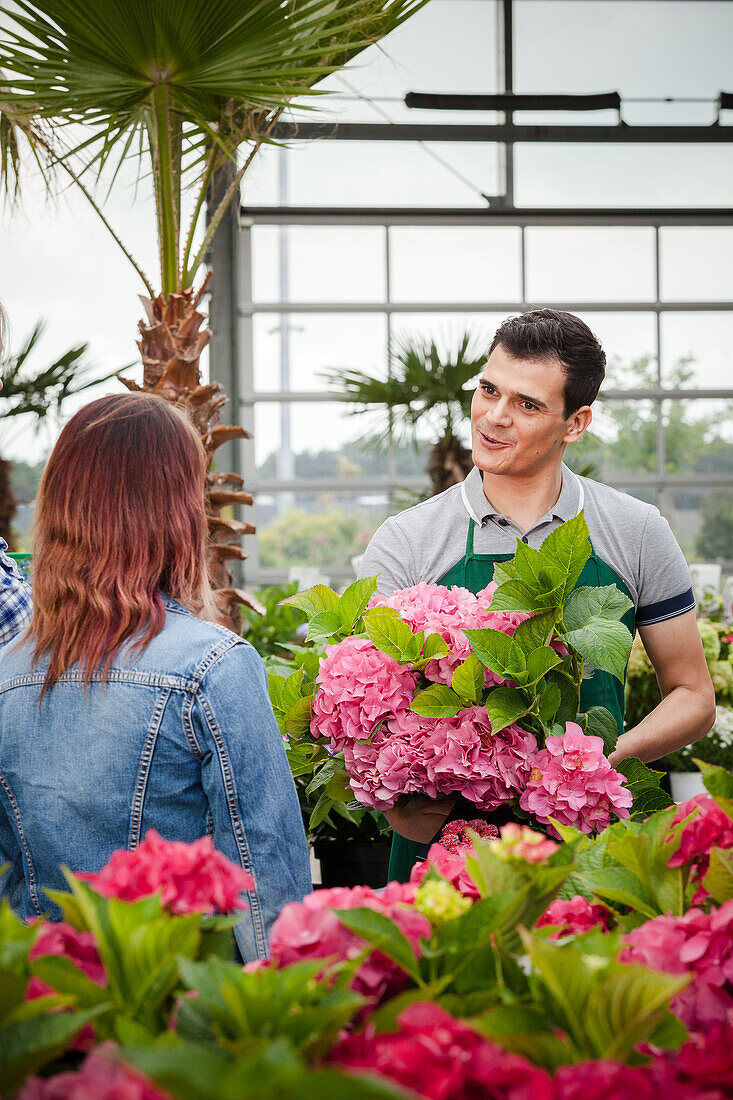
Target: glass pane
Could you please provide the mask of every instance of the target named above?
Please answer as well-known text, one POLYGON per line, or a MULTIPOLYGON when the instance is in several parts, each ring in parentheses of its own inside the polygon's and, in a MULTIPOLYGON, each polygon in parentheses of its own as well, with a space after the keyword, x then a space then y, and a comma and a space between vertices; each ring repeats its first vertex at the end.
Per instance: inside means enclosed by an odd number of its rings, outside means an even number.
POLYGON ((733 403, 720 400, 703 400, 695 401, 675 400, 663 402, 663 413, 665 429, 665 465, 666 473, 679 476, 699 476, 729 474, 733 478, 733 403))
POLYGON ((664 227, 660 229, 661 296, 664 300, 701 301, 714 301, 733 300, 733 227, 716 226, 712 227, 664 227))
POLYGON ((649 207, 729 207, 733 201, 733 147, 729 145, 656 144, 642 145, 537 143, 516 146, 515 165, 516 201, 518 206, 587 207, 592 208, 615 207, 638 209, 649 207))
POLYGON ((599 340, 607 356, 607 370, 601 393, 610 389, 638 389, 657 384, 656 375, 656 316, 652 313, 585 312, 577 315, 587 323, 599 340))
POLYGON ((272 146, 262 150, 248 175, 242 194, 245 206, 272 205, 354 207, 404 206, 413 207, 486 207, 486 195, 498 192, 498 147, 494 144, 467 142, 342 141, 320 139, 292 143, 284 153, 272 146), (279 159, 282 155, 287 159, 287 188, 283 191, 280 180, 279 159))
POLYGON ((624 477, 636 478, 656 474, 656 403, 644 400, 604 401, 600 395, 593 407, 594 415, 591 427, 579 442, 568 448, 566 454, 574 469, 579 470, 600 481, 624 488, 624 477))
POLYGON ((260 302, 284 301, 319 302, 383 301, 385 293, 385 232, 381 227, 359 226, 254 226, 252 232, 253 299, 260 302))
MULTIPOLYGON (((346 447, 345 458, 349 455, 348 445, 364 438, 366 428, 363 415, 349 415, 349 407, 345 403, 309 401, 300 403, 258 402, 255 406, 254 430, 255 460, 259 478, 328 477, 360 476, 338 465, 338 456, 335 466, 333 453, 346 447)), ((387 451, 382 447, 381 458, 385 477, 387 473, 387 451)))
POLYGON ((398 302, 515 301, 521 297, 521 277, 520 262, 521 234, 517 227, 452 226, 448 227, 393 227, 390 231, 391 298, 398 302))
POLYGON ((654 236, 652 228, 580 227, 528 227, 526 231, 527 298, 534 302, 592 301, 608 299, 622 301, 653 300, 655 295, 654 276, 654 236))
POLYGON ((326 390, 330 385, 321 374, 334 370, 359 369, 377 377, 386 377, 387 323, 385 314, 287 314, 257 313, 253 320, 254 344, 254 371, 255 389, 265 391, 296 390, 326 390), (288 325, 289 340, 283 342, 282 325, 288 325), (283 352, 288 356, 283 371, 283 352))
POLYGON ((733 388, 733 312, 690 312, 663 313, 661 319, 661 336, 662 378, 664 386, 672 387, 733 388))
POLYGON ((718 562, 722 564, 724 578, 733 568, 733 486, 724 489, 718 488, 692 492, 676 492, 673 497, 675 535, 681 533, 680 541, 690 561, 701 562, 718 562))
POLYGON ((257 494, 257 539, 260 568, 285 570, 311 567, 319 571, 320 576, 309 581, 344 578, 355 579, 352 559, 362 554, 375 530, 391 511, 388 495, 373 492, 356 494, 336 493, 257 494))

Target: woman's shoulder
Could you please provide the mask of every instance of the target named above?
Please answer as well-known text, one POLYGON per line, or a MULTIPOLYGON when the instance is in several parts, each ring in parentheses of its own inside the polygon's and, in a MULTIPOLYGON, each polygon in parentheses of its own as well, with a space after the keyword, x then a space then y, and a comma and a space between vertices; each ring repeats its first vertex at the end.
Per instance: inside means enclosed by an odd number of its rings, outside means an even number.
POLYGON ((200 619, 187 609, 168 596, 164 596, 166 619, 163 630, 154 638, 141 656, 145 663, 161 662, 175 670, 181 677, 200 682, 206 674, 216 666, 259 664, 261 660, 253 647, 240 636, 220 624, 200 619))

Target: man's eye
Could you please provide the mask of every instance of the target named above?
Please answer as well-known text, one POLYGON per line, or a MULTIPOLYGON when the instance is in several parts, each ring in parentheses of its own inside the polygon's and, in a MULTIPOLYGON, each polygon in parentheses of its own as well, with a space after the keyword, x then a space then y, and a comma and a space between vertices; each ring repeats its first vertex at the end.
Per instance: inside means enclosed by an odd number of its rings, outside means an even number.
POLYGON ((525 411, 536 411, 537 407, 530 402, 524 401, 522 404, 525 411))

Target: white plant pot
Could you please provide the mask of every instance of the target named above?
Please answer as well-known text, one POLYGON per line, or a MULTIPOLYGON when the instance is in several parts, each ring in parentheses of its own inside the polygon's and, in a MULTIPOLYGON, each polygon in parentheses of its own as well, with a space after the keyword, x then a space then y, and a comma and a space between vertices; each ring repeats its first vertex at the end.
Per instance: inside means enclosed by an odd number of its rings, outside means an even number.
POLYGON ((670 772, 670 778, 671 792, 673 800, 678 804, 683 802, 699 794, 705 793, 705 789, 702 776, 700 772, 670 772))

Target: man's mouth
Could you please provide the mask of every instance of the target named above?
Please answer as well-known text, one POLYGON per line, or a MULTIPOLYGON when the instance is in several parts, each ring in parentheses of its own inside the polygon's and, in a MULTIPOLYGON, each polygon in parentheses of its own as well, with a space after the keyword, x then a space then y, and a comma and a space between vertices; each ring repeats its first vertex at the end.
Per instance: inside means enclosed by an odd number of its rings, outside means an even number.
POLYGON ((512 445, 510 441, 503 440, 490 436, 478 429, 477 430, 479 435, 484 445, 490 448, 494 448, 507 447, 512 445))

